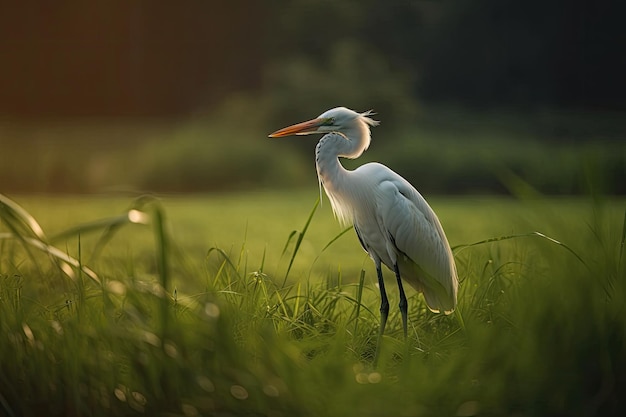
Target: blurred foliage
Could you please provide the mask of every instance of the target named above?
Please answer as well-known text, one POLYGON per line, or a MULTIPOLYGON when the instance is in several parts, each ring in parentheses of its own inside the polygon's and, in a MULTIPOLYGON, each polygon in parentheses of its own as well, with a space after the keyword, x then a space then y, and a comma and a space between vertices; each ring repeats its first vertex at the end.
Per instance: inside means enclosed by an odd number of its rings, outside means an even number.
MULTIPOLYGON (((626 70, 622 52, 626 36, 619 17, 625 11, 619 2, 600 3, 560 0, 483 0, 415 1, 393 0, 383 3, 373 0, 353 1, 274 0, 270 9, 271 25, 265 33, 269 73, 264 79, 264 92, 272 95, 278 91, 287 95, 286 102, 306 112, 329 107, 339 99, 349 107, 364 108, 371 106, 394 117, 412 116, 416 100, 441 103, 461 103, 466 106, 484 108, 511 107, 522 109, 553 107, 625 110, 626 85, 622 75, 626 70)), ((281 108, 279 114, 291 114, 290 109, 281 108)))
MULTIPOLYGON (((316 184, 313 151, 317 139, 313 137, 268 139, 268 133, 286 125, 316 116, 316 112, 271 126, 262 110, 255 112, 254 98, 241 96, 210 116, 201 116, 176 123, 118 123, 111 127, 105 123, 77 124, 2 125, 3 151, 0 155, 0 187, 7 192, 92 192, 113 191, 194 192, 262 188, 296 187, 316 184)), ((383 124, 373 130, 372 146, 360 159, 343 163, 350 169, 369 161, 378 161, 391 167, 425 193, 450 193, 573 194, 588 193, 625 194, 626 148, 618 133, 610 128, 613 121, 605 121, 606 128, 596 128, 597 119, 584 122, 572 115, 547 121, 540 114, 533 117, 498 113, 470 113, 428 109, 423 111, 413 124, 400 125, 387 122, 384 114, 377 115, 383 124)))
POLYGON ((5 150, 0 156, 0 187, 6 191, 21 192, 88 192, 144 190, 177 192, 239 189, 269 185, 277 182, 286 186, 302 183, 302 161, 292 149, 271 141, 264 135, 254 135, 240 128, 235 135, 226 128, 220 129, 199 121, 191 121, 180 125, 145 124, 137 123, 117 124, 113 129, 104 124, 66 124, 52 128, 48 126, 4 126, 5 150), (21 142, 21 137, 38 137, 25 143, 21 142))
POLYGON ((31 7, 15 3, 0 18, 0 47, 5 53, 0 75, 0 114, 31 116, 158 116, 185 115, 202 107, 212 109, 239 92, 281 96, 280 106, 273 109, 273 116, 292 118, 295 107, 306 113, 340 104, 361 109, 373 107, 393 117, 411 116, 416 101, 455 103, 482 108, 515 107, 525 109, 544 107, 626 110, 626 60, 622 59, 626 33, 622 30, 623 2, 594 2, 583 0, 390 0, 384 3, 374 0, 273 0, 256 4, 239 0, 222 3, 193 0, 182 3, 156 3, 146 0, 132 2, 95 0, 86 5, 76 0, 69 0, 64 7, 45 6, 31 7))
POLYGON ((339 106, 345 106, 363 111, 373 108, 388 115, 387 122, 409 121, 415 116, 417 105, 410 92, 410 84, 411 76, 405 71, 392 69, 389 62, 380 54, 361 43, 347 40, 329 44, 327 60, 320 62, 313 57, 303 55, 283 63, 279 61, 268 69, 267 81, 270 86, 265 96, 274 120, 297 120, 305 115, 316 116, 326 109, 339 106))
POLYGON ((143 144, 138 152, 141 156, 143 166, 136 179, 136 183, 145 189, 154 190, 184 192, 213 191, 225 191, 244 188, 263 187, 278 183, 284 186, 293 186, 303 182, 304 172, 301 168, 303 161, 289 149, 272 142, 263 135, 255 135, 242 129, 235 132, 226 128, 216 129, 206 125, 195 123, 181 128, 168 140, 155 144, 143 144))
MULTIPOLYGON (((201 1, 169 6, 138 2, 127 8, 97 1, 104 20, 82 21, 63 29, 58 22, 78 20, 85 7, 65 12, 56 10, 50 27, 28 21, 31 35, 19 38, 23 46, 55 55, 47 70, 17 54, 3 70, 21 63, 30 70, 14 72, 6 105, 0 109, 0 186, 3 191, 42 192, 92 192, 107 189, 148 189, 152 191, 204 191, 272 186, 297 186, 314 182, 313 138, 267 140, 268 132, 315 116, 334 106, 346 106, 362 112, 373 108, 382 124, 373 131, 373 145, 360 161, 377 160, 393 168, 427 193, 575 193, 588 192, 625 193, 626 162, 625 67, 619 5, 560 0, 538 1, 503 0, 391 1, 272 0, 262 7, 244 8, 241 1, 213 6, 201 1), (72 100, 69 109, 84 108, 73 115, 93 115, 92 119, 15 119, 12 108, 43 97, 37 108, 55 108, 50 114, 64 114, 62 107, 72 100), (66 82, 67 62, 57 57, 76 52, 86 77, 78 82, 66 82), (123 35, 97 32, 101 27, 130 29, 128 43, 114 41, 123 35), (124 71, 113 72, 106 66, 92 68, 93 63, 107 62, 110 54, 124 71), (44 40, 50 30, 59 37, 52 51, 44 40), (75 46, 76 31, 87 31, 84 44, 75 46), (85 80, 95 83, 85 99, 85 80), (218 46, 214 41, 218 33, 228 34, 218 46), (56 90, 63 91, 63 100, 55 100, 56 90), (209 18, 208 25, 200 17, 214 11, 209 18), (21 76, 47 79, 23 81, 21 76)), ((18 17, 29 11, 17 7, 18 17)))

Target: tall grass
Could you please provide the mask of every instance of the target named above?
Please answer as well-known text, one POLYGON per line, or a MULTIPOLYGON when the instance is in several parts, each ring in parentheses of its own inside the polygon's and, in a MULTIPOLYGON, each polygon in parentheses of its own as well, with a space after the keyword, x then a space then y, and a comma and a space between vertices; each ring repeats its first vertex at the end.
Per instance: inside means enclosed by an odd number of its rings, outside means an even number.
MULTIPOLYGON (((265 267, 265 254, 259 259, 248 259, 246 249, 231 251, 216 247, 207 251, 203 269, 185 262, 183 245, 174 239, 165 209, 157 198, 137 199, 121 214, 72 227, 49 238, 37 220, 14 201, 0 197, 0 216, 5 232, 0 235, 0 414, 11 416, 65 415, 182 415, 336 416, 445 415, 610 415, 624 412, 621 394, 626 387, 626 327, 623 247, 626 239, 626 219, 598 206, 594 216, 577 224, 555 225, 551 233, 529 227, 527 233, 480 239, 454 248, 460 276, 459 310, 464 326, 457 317, 430 314, 419 295, 410 296, 409 349, 405 350, 398 311, 392 309, 378 369, 371 366, 378 327, 378 289, 366 284, 364 272, 345 278, 341 270, 294 281, 265 267), (116 245, 119 231, 139 226, 152 235, 150 256, 103 260, 99 254, 105 246, 116 245), (196 283, 183 293, 172 276, 181 275, 196 283), (95 234, 95 244, 84 243, 95 234)), ((292 265, 300 244, 310 226, 315 207, 300 230, 286 237, 284 260, 292 265)), ((332 250, 336 238, 322 250, 332 250)))

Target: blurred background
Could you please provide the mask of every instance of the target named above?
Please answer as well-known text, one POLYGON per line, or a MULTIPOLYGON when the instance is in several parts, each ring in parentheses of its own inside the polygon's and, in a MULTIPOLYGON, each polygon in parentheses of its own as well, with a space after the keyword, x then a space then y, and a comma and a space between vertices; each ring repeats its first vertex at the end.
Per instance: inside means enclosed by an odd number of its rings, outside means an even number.
POLYGON ((4 192, 82 193, 140 191, 169 192, 201 192, 291 187, 316 184, 313 156, 315 138, 267 139, 267 134, 287 125, 314 117, 339 104, 362 112, 373 108, 382 124, 373 131, 373 147, 357 162, 346 163, 350 168, 375 159, 390 166, 426 193, 538 194, 626 194, 626 34, 623 23, 625 7, 618 1, 542 0, 388 0, 274 0, 263 2, 190 0, 185 2, 92 0, 93 1, 5 2, 0 8, 0 190, 4 192))

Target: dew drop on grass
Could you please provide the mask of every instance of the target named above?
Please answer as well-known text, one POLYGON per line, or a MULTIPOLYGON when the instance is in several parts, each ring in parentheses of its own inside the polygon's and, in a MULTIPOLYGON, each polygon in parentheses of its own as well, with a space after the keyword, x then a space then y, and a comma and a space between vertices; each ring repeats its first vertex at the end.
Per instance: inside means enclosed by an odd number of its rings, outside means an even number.
POLYGON ((220 314, 220 310, 218 306, 215 304, 210 302, 206 302, 204 310, 206 315, 211 318, 216 319, 218 318, 220 314))
POLYGON ((50 323, 51 326, 58 335, 63 335, 63 329, 61 325, 58 321, 54 320, 53 319, 50 323))
POLYGON ((380 373, 376 372, 373 372, 369 374, 367 378, 369 383, 374 384, 381 382, 382 378, 382 376, 380 373))
POLYGON ((171 343, 167 342, 164 345, 164 350, 166 354, 172 358, 176 358, 178 355, 178 351, 175 345, 171 343))
POLYGON ((246 389, 242 386, 238 385, 232 385, 230 389, 231 395, 237 399, 242 400, 243 400, 247 399, 249 394, 248 393, 246 389))
POLYGON ((146 398, 140 393, 135 391, 131 393, 131 395, 130 399, 132 399, 129 403, 130 407, 136 411, 143 413, 145 410, 146 398))
POLYGON ((363 371, 365 368, 363 364, 361 363, 355 363, 352 368, 354 373, 356 374, 357 373, 363 372, 363 371))
POLYGON ((160 339, 157 335, 153 333, 148 331, 144 331, 143 334, 143 340, 147 343, 155 347, 159 347, 161 343, 160 339))
POLYGON ((30 327, 25 323, 22 325, 23 331, 30 345, 33 346, 35 341, 34 335, 30 327))
POLYGON ((128 218, 131 223, 140 224, 148 224, 148 215, 138 210, 133 209, 128 212, 128 218))
POLYGON ((126 402, 126 397, 125 393, 120 387, 114 389, 114 394, 117 399, 122 402, 126 402))
POLYGON ((144 395, 139 392, 135 391, 133 391, 132 394, 131 394, 134 400, 135 401, 139 404, 143 406, 147 403, 147 401, 144 395))
POLYGON ((197 408, 192 405, 188 404, 182 404, 181 407, 183 414, 188 417, 192 417, 199 416, 200 414, 197 409, 197 408))
POLYGON ((213 392, 215 391, 215 387, 212 381, 208 378, 204 376, 197 376, 196 380, 198 384, 204 391, 209 392, 213 392))
POLYGON ((263 391, 267 396, 272 397, 278 397, 280 393, 279 392, 278 388, 273 385, 269 384, 265 385, 264 384, 263 391))
POLYGON ((107 282, 106 287, 109 292, 115 295, 122 296, 126 294, 126 286, 121 282, 116 280, 112 280, 112 281, 107 282))
POLYGON ((360 384, 366 384, 369 382, 368 379, 368 374, 363 372, 360 372, 355 375, 356 382, 360 384))

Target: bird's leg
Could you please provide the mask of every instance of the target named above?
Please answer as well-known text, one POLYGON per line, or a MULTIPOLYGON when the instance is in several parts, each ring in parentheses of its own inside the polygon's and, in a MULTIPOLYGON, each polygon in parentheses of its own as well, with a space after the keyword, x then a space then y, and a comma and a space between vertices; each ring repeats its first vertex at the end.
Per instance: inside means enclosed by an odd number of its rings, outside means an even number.
POLYGON ((380 309, 381 317, 378 337, 376 351, 373 364, 376 368, 381 348, 382 339, 388 316, 389 310, 389 304, 384 284, 383 275, 380 260, 375 261, 378 280, 381 297, 381 304, 380 309))
POLYGON ((380 311, 381 315, 380 332, 380 337, 384 333, 384 329, 385 329, 389 311, 389 304, 383 278, 382 268, 381 268, 380 264, 376 266, 377 272, 378 280, 381 296, 381 302, 380 311))
POLYGON ((399 290, 400 299, 399 306, 402 317, 404 337, 406 341, 407 337, 407 331, 408 309, 408 303, 403 287, 398 265, 397 266, 397 262, 394 266, 394 270, 396 277, 399 290))

